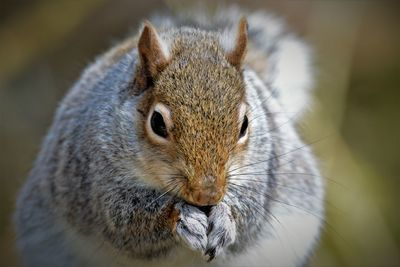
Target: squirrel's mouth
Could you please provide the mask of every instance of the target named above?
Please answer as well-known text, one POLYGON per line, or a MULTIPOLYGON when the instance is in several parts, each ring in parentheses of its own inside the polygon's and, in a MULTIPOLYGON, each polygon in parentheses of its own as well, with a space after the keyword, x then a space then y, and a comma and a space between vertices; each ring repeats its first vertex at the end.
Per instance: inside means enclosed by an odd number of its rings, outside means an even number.
POLYGON ((210 211, 211 213, 211 208, 215 205, 208 205, 206 206, 197 206, 198 208, 208 216, 209 216, 210 211))

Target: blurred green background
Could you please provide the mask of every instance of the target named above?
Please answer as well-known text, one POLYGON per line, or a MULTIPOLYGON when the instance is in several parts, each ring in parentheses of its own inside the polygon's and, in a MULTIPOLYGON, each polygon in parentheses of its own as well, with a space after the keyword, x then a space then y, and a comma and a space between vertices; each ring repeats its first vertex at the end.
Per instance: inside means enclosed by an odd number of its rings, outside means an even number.
MULTIPOLYGON (((400 151, 400 8, 399 1, 298 1, 235 1, 241 5, 252 10, 264 9, 285 17, 290 27, 313 45, 316 52, 316 63, 318 70, 316 97, 312 112, 308 114, 301 126, 302 133, 308 141, 324 138, 312 146, 320 158, 327 185, 327 223, 319 246, 310 266, 400 266, 400 151)), ((85 66, 114 43, 136 29, 140 22, 154 11, 180 7, 181 3, 175 1, 81 0, 1 0, 0 5, 0 229, 0 266, 18 266, 18 257, 15 251, 11 218, 18 188, 23 184, 51 120, 57 104, 85 66)), ((214 6, 216 1, 202 1, 208 5, 214 6)))

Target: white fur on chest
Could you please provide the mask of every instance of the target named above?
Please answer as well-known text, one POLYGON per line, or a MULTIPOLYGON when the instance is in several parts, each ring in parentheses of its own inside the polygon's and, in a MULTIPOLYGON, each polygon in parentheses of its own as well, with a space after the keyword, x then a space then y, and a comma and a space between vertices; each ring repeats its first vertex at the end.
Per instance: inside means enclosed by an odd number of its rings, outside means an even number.
POLYGON ((318 234, 320 224, 319 219, 309 214, 301 213, 294 214, 285 212, 279 215, 275 214, 275 218, 265 225, 262 235, 257 244, 248 249, 247 253, 233 258, 229 261, 229 266, 243 266, 260 267, 264 266, 283 267, 298 266, 304 262, 309 252, 316 241, 318 234))
POLYGON ((84 260, 85 266, 137 266, 154 267, 158 266, 173 267, 198 267, 202 266, 219 267, 225 266, 240 267, 252 267, 273 266, 284 267, 297 266, 305 261, 305 259, 315 242, 320 226, 320 222, 318 218, 312 215, 277 205, 273 210, 275 218, 266 223, 257 242, 249 247, 244 253, 229 257, 229 256, 222 255, 209 263, 198 253, 183 247, 178 248, 167 257, 157 260, 150 261, 134 260, 126 258, 107 245, 93 245, 95 240, 84 239, 75 235, 71 240, 76 251, 84 260))

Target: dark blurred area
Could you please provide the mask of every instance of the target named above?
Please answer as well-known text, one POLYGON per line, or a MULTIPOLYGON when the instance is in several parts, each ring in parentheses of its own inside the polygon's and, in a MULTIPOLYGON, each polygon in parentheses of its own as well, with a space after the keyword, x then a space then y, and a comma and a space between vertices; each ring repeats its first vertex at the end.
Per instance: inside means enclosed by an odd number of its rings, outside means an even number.
MULTIPOLYGON (((320 159, 327 186, 327 223, 318 249, 312 260, 311 266, 400 266, 400 192, 400 139, 400 6, 397 1, 249 1, 235 1, 249 10, 266 10, 284 17, 290 27, 313 46, 316 55, 317 83, 315 105, 302 124, 301 131, 308 141, 319 139, 313 146, 320 159)), ((155 11, 171 9, 178 12, 182 5, 187 6, 190 2, 167 1, 95 0, 1 0, 0 8, 0 148, 2 152, 0 156, 0 266, 18 266, 18 258, 14 245, 15 238, 12 225, 12 215, 18 190, 24 182, 31 167, 58 103, 86 65, 119 40, 136 31, 141 22, 155 11)), ((215 7, 215 2, 203 0, 203 4, 215 7)))

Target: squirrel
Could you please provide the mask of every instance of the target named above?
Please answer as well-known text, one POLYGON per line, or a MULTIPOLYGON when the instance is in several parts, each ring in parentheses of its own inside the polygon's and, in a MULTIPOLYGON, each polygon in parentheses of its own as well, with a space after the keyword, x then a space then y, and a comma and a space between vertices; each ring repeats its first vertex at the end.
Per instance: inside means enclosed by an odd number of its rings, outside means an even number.
POLYGON ((211 17, 201 14, 157 17, 144 22, 138 33, 112 48, 87 68, 61 102, 32 170, 18 197, 15 218, 17 244, 24 266, 303 266, 307 264, 317 244, 324 219, 324 183, 315 159, 308 145, 303 142, 296 131, 298 120, 308 107, 313 81, 312 55, 308 46, 287 30, 282 20, 265 12, 246 12, 232 6, 211 17))

